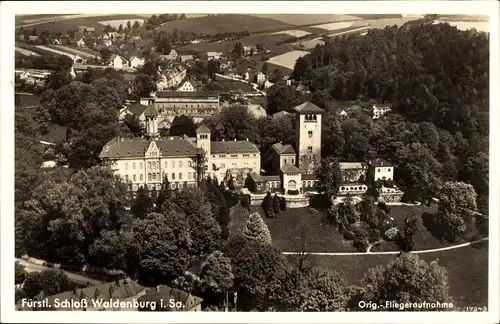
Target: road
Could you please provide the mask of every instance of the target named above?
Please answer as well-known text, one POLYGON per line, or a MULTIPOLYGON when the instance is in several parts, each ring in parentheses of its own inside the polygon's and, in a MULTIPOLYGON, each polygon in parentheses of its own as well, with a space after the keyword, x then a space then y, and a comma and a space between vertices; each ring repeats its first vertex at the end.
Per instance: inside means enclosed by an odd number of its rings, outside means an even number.
MULTIPOLYGON (((88 282, 93 285, 98 285, 104 283, 104 281, 96 280, 96 279, 66 271, 62 270, 68 277, 71 281, 78 282, 84 284, 88 282)), ((58 269, 45 266, 35 264, 19 258, 16 258, 15 261, 18 262, 25 267, 25 271, 28 272, 39 272, 44 270, 53 269, 58 269)))

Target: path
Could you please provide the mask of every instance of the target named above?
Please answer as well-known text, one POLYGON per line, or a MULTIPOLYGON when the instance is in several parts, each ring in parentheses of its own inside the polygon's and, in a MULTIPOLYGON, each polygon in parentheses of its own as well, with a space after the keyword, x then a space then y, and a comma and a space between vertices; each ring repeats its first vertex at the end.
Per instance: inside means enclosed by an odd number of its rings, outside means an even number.
MULTIPOLYGON (((371 255, 391 255, 400 254, 402 251, 381 251, 377 252, 308 252, 307 254, 311 255, 328 256, 338 256, 371 255)), ((488 237, 470 242, 441 248, 424 250, 412 251, 409 253, 419 254, 430 253, 456 249, 469 246, 475 244, 488 240, 488 237)), ((288 255, 300 254, 302 252, 283 252, 283 254, 288 255)))
MULTIPOLYGON (((98 285, 103 283, 103 281, 97 280, 96 279, 66 271, 62 270, 68 277, 71 281, 74 281, 82 283, 86 283, 87 281, 93 285, 98 285)), ((28 272, 39 272, 44 270, 53 269, 58 269, 32 263, 20 258, 16 258, 15 261, 18 262, 25 267, 25 271, 28 272)))
POLYGON ((15 51, 23 55, 28 56, 41 56, 40 54, 33 52, 23 48, 17 47, 15 47, 15 51))

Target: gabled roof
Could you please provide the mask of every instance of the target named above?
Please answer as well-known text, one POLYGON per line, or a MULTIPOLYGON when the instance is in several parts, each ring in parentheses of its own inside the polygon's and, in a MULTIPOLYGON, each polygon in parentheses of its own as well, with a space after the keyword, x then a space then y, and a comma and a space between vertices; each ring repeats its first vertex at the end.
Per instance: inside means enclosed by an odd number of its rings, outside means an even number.
POLYGON ((293 108, 296 112, 303 113, 315 113, 320 114, 324 112, 325 111, 314 104, 308 101, 304 103, 293 108))
POLYGON ((250 176, 254 182, 259 183, 263 182, 264 180, 261 175, 257 174, 256 172, 252 172, 250 175, 250 176))
POLYGON ((158 115, 158 113, 155 108, 154 105, 150 104, 145 111, 144 114, 145 117, 157 117, 158 115))
MULTIPOLYGON (((131 158, 136 157, 143 157, 151 142, 151 140, 140 138, 115 138, 106 144, 100 154, 100 158, 107 159, 131 158)), ((179 138, 163 138, 154 140, 161 152, 161 156, 195 156, 198 151, 192 143, 186 139, 178 137, 179 138)))
POLYGON ((210 129, 206 126, 205 125, 201 125, 196 129, 196 133, 210 133, 210 129))
POLYGON ((282 143, 276 143, 272 145, 272 147, 279 155, 284 154, 295 154, 294 148, 289 144, 285 145, 282 145, 282 143))
POLYGON ((285 111, 281 111, 279 112, 278 112, 272 115, 272 117, 276 119, 285 117, 286 116, 290 115, 291 114, 285 111))
POLYGON ((248 141, 211 141, 211 153, 220 154, 227 154, 248 153, 260 153, 259 149, 252 143, 248 141))
POLYGON ((294 173, 302 173, 298 168, 290 164, 286 164, 281 167, 280 171, 285 174, 294 173))
POLYGON ((376 158, 368 161, 368 164, 373 167, 389 167, 393 165, 388 161, 384 159, 380 158, 376 158))
POLYGON ((127 106, 127 110, 133 114, 139 117, 140 116, 145 112, 148 107, 147 105, 143 105, 139 103, 133 103, 127 106))
POLYGON ((367 163, 363 162, 339 162, 339 165, 340 169, 346 170, 347 169, 363 169, 368 167, 367 163))

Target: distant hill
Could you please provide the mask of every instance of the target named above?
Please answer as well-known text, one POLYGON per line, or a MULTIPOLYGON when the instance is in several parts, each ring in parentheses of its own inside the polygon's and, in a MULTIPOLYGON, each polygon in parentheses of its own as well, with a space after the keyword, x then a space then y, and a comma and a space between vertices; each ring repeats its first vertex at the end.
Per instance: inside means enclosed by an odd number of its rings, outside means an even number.
POLYGON ((332 22, 347 21, 357 20, 361 18, 351 15, 327 14, 253 14, 252 16, 277 20, 285 23, 294 25, 299 26, 319 24, 323 24, 332 22))
POLYGON ((187 32, 213 34, 229 32, 234 32, 247 31, 252 33, 259 32, 275 31, 289 29, 294 27, 294 25, 285 23, 274 19, 257 17, 249 15, 237 14, 220 14, 215 16, 208 16, 192 18, 168 22, 164 24, 160 27, 161 30, 170 31, 177 29, 187 32))

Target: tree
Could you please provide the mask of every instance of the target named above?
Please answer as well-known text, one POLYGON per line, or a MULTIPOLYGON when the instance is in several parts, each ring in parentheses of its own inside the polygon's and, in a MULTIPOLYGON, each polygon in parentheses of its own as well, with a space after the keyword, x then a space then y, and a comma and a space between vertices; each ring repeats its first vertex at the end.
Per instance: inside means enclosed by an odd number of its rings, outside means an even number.
POLYGON ((25 291, 27 298, 33 298, 41 292, 44 291, 44 295, 47 296, 54 295, 71 289, 71 285, 68 277, 63 271, 50 269, 48 270, 44 270, 40 272, 31 272, 27 274, 23 286, 23 290, 25 291))
POLYGON ((271 115, 281 111, 291 112, 294 107, 308 100, 307 96, 302 94, 293 87, 291 86, 275 84, 266 91, 268 100, 267 111, 268 114, 271 115))
POLYGON ((157 87, 156 82, 154 82, 154 80, 152 76, 145 74, 137 74, 134 80, 133 87, 134 91, 133 92, 133 96, 137 102, 141 99, 140 98, 148 97, 150 96, 152 92, 156 91, 157 87))
POLYGON ((136 193, 136 197, 130 210, 136 218, 144 218, 153 211, 154 206, 152 197, 151 197, 147 186, 140 186, 136 193))
POLYGON ((26 277, 26 274, 25 267, 21 265, 17 260, 15 263, 15 284, 22 284, 24 281, 26 277))
POLYGON ((411 214, 406 217, 403 230, 400 234, 400 246, 404 252, 409 252, 413 250, 415 243, 413 238, 415 234, 416 234, 418 230, 417 225, 417 220, 415 216, 411 214))
POLYGON ((51 89, 56 90, 70 83, 72 79, 71 74, 70 76, 70 71, 73 65, 73 60, 69 57, 65 55, 59 56, 55 70, 51 75, 48 84, 48 88, 51 89))
POLYGON ((243 231, 243 235, 247 238, 251 240, 255 240, 261 244, 271 244, 272 242, 271 236, 268 228, 259 213, 255 212, 250 214, 243 231))
POLYGON ((101 58, 103 62, 109 62, 113 53, 112 52, 109 48, 105 47, 103 47, 100 52, 101 58))
POLYGON ((240 57, 244 55, 244 50, 243 46, 241 42, 236 42, 233 47, 232 54, 240 57))
POLYGON ((276 193, 273 198, 272 205, 273 211, 275 215, 279 213, 281 211, 280 204, 280 199, 276 193))
POLYGON ((312 311, 317 312, 338 311, 342 311, 346 310, 348 300, 349 296, 347 282, 339 274, 335 273, 332 275, 315 269, 307 276, 306 283, 307 287, 303 293, 302 302, 298 311, 312 311))
POLYGON ((130 30, 132 26, 132 25, 131 21, 127 21, 127 24, 126 25, 128 30, 130 30))
POLYGON ((114 30, 114 29, 111 25, 107 24, 109 25, 106 25, 103 31, 105 33, 113 32, 114 30))
POLYGON ((207 125, 210 129, 213 140, 231 140, 235 139, 240 140, 248 140, 253 143, 259 141, 258 124, 254 117, 250 115, 246 106, 240 105, 233 105, 223 109, 218 115, 213 116, 208 120, 207 125))
POLYGON ((140 28, 140 22, 136 20, 137 21, 134 21, 132 28, 136 30, 139 28, 140 28))
POLYGON ((125 271, 131 267, 129 263, 128 254, 128 244, 131 240, 132 233, 128 232, 118 232, 114 230, 103 230, 99 238, 95 240, 89 248, 89 255, 88 260, 90 264, 107 269, 117 269, 125 271))
POLYGON ((204 298, 204 301, 214 305, 218 305, 226 292, 232 287, 234 278, 230 259, 224 256, 224 254, 220 251, 215 251, 207 257, 206 261, 202 263, 200 274, 200 289, 205 293, 204 298))
POLYGON ((123 28, 124 30, 123 24, 120 24, 118 28, 118 32, 121 33, 123 32, 123 28))
MULTIPOLYGON (((362 300, 385 306, 386 302, 395 301, 399 303, 417 303, 421 302, 432 303, 434 302, 445 303, 453 301, 449 295, 448 280, 446 270, 435 261, 428 263, 424 260, 420 260, 417 254, 412 254, 402 253, 400 256, 394 259, 386 266, 380 266, 370 269, 363 279, 363 283, 365 290, 362 296, 362 300)), ((414 309, 404 309, 410 311, 414 311, 414 309)))
POLYGON ((273 199, 270 192, 267 192, 267 193, 263 200, 262 207, 264 211, 266 217, 271 218, 275 217, 274 216, 273 201, 273 199))
POLYGON ((164 206, 164 205, 166 201, 170 201, 172 197, 172 192, 170 183, 166 174, 163 178, 161 187, 159 192, 155 203, 157 212, 161 212, 166 206, 164 206))
POLYGON ((330 157, 326 157, 321 161, 321 165, 317 173, 319 180, 317 184, 319 192, 321 192, 330 200, 332 196, 337 194, 339 187, 341 179, 340 170, 339 164, 337 160, 330 157))
POLYGON ((197 127, 192 118, 184 115, 180 115, 182 116, 175 116, 171 124, 169 131, 169 135, 172 136, 179 136, 186 135, 190 137, 196 137, 196 131, 197 127))
POLYGON ((157 51, 165 55, 169 54, 172 48, 172 43, 170 35, 168 34, 164 31, 160 31, 155 39, 156 51, 157 51))
POLYGON ((234 191, 235 189, 234 180, 232 176, 233 175, 231 175, 228 181, 228 188, 229 190, 234 191))
POLYGON ((128 114, 124 117, 123 122, 124 124, 130 132, 134 137, 140 137, 142 136, 144 132, 140 119, 136 115, 132 114, 128 114))

